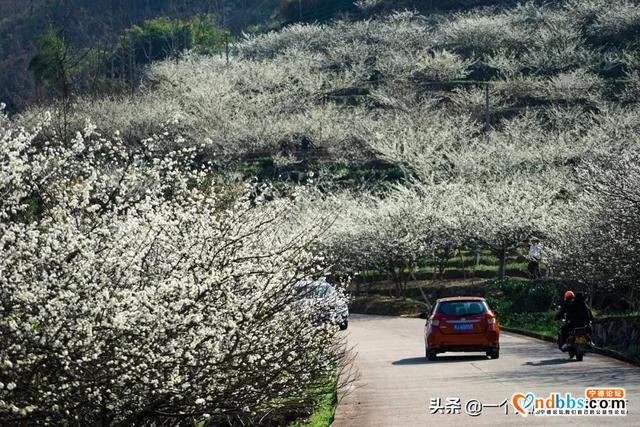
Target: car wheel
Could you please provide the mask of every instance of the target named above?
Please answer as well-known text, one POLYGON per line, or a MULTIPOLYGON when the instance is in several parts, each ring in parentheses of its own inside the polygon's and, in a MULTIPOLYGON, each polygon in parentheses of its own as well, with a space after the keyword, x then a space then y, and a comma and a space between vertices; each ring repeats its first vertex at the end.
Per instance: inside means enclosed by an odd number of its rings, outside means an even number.
POLYGON ((436 361, 437 359, 437 353, 434 351, 427 348, 426 351, 426 356, 429 361, 436 361))
POLYGON ((492 359, 498 359, 499 357, 499 348, 495 348, 487 352, 487 356, 488 356, 492 359))
POLYGON ((340 330, 346 330, 348 327, 348 320, 346 320, 342 322, 339 326, 340 330))

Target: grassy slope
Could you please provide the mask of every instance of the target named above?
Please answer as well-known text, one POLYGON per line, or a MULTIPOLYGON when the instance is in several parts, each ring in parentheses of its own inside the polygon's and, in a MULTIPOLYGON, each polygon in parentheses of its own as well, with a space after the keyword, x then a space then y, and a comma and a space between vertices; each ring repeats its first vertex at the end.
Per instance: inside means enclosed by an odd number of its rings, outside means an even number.
POLYGON ((289 425, 289 427, 327 427, 333 422, 337 401, 337 383, 336 379, 331 381, 328 381, 315 404, 312 413, 308 419, 303 421, 297 421, 289 425))

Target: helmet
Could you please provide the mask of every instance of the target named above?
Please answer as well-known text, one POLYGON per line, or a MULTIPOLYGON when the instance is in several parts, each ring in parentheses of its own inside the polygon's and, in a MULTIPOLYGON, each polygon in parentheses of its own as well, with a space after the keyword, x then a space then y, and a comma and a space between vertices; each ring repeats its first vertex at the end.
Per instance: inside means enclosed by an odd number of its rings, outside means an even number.
POLYGON ((575 295, 573 291, 569 290, 564 293, 564 299, 566 300, 575 298, 575 295))

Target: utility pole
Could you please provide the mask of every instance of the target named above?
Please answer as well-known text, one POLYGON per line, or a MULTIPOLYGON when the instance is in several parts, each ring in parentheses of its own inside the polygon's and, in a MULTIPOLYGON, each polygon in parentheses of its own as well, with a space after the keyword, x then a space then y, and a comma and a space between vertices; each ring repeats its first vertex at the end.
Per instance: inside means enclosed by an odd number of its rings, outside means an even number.
POLYGON ((303 18, 302 7, 302 0, 298 0, 299 8, 299 19, 301 22, 303 18))

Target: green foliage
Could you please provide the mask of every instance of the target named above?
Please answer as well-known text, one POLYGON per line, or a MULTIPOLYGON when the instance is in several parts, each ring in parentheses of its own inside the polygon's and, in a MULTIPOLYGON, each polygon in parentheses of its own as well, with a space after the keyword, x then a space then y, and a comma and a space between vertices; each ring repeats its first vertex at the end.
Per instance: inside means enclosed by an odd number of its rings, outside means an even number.
POLYGON ((44 212, 44 202, 39 194, 33 194, 27 199, 26 208, 24 215, 24 221, 29 224, 42 216, 44 212))
POLYGON ((131 88, 131 83, 138 82, 145 64, 181 53, 186 48, 202 54, 223 53, 226 41, 234 42, 228 31, 220 28, 218 18, 223 11, 222 1, 216 7, 203 0, 191 0, 180 5, 168 1, 148 2, 146 8, 135 2, 110 2, 112 0, 48 2, 33 0, 31 13, 17 5, 15 11, 8 10, 9 15, 0 20, 0 52, 7 52, 0 60, 0 99, 7 104, 9 111, 19 110, 33 100, 44 101, 61 96, 69 96, 72 90, 77 94, 115 92, 131 88), (43 35, 42 28, 50 28, 43 35))
POLYGON ((627 311, 629 312, 610 314, 599 316, 597 317, 600 319, 606 320, 617 319, 621 319, 635 317, 640 318, 640 311, 627 311))
POLYGON ((503 315, 498 315, 498 319, 501 325, 539 333, 554 337, 556 336, 561 323, 555 319, 555 312, 551 311, 546 311, 544 312, 514 313, 503 315))
POLYGON ((427 304, 411 299, 403 299, 391 297, 385 297, 376 295, 370 296, 362 296, 353 298, 350 305, 350 310, 355 313, 383 315, 414 315, 428 309, 427 304))
POLYGON ((549 310, 560 295, 555 283, 548 281, 529 281, 509 279, 505 279, 495 282, 504 299, 510 302, 509 311, 513 313, 526 313, 539 312, 549 310))
POLYGON ((134 80, 138 72, 138 68, 146 64, 163 59, 176 57, 183 52, 191 49, 202 54, 212 54, 224 51, 226 43, 230 43, 230 37, 228 32, 216 26, 214 17, 207 15, 193 17, 189 20, 178 19, 174 20, 164 17, 148 20, 140 25, 135 25, 124 31, 117 45, 111 53, 108 62, 112 65, 116 75, 134 80))
POLYGON ((278 12, 278 16, 286 22, 296 22, 300 21, 307 22, 322 21, 331 19, 342 13, 350 12, 354 13, 358 11, 354 4, 353 0, 304 0, 301 2, 298 0, 282 0, 278 12))
POLYGON ((321 391, 319 392, 319 396, 314 406, 313 412, 307 421, 303 422, 293 422, 289 427, 329 427, 333 421, 335 414, 335 410, 337 402, 337 378, 333 378, 328 380, 321 391))
POLYGON ((190 47, 200 54, 216 54, 224 51, 227 43, 232 43, 233 39, 227 30, 217 27, 214 23, 214 17, 207 15, 202 16, 197 16, 188 21, 187 23, 191 38, 190 47))
POLYGON ((36 81, 45 83, 58 92, 66 98, 70 95, 71 85, 70 66, 67 54, 67 48, 64 41, 53 31, 48 31, 41 39, 38 46, 38 51, 32 58, 29 64, 29 69, 32 73, 36 81))
MULTIPOLYGON (((480 256, 478 265, 477 266, 474 251, 462 250, 460 252, 451 254, 446 260, 439 261, 444 269, 442 272, 442 278, 452 279, 459 278, 475 277, 492 278, 498 276, 498 259, 488 250, 482 250, 480 256)), ((411 271, 407 270, 403 270, 404 273, 408 273, 413 272, 416 279, 421 280, 432 280, 434 276, 439 276, 438 271, 434 273, 434 269, 440 266, 431 258, 419 260, 417 267, 411 271)), ((508 275, 518 277, 527 277, 527 263, 522 261, 522 257, 517 255, 506 258, 506 271, 508 275)), ((383 277, 385 272, 373 269, 369 269, 359 273, 364 277, 369 277, 378 280, 383 277)), ((393 182, 390 178, 387 182, 393 182)))
POLYGON ((560 323, 555 318, 556 311, 552 309, 553 302, 559 298, 557 283, 550 281, 529 281, 509 279, 504 279, 494 282, 494 292, 487 299, 490 306, 496 314, 501 325, 522 329, 552 336, 556 336, 560 323))
POLYGON ((500 320, 504 317, 509 316, 512 312, 511 305, 512 307, 512 302, 509 300, 499 296, 490 295, 485 298, 491 309, 498 317, 500 320))
POLYGON ((11 216, 11 220, 13 220, 22 223, 29 224, 37 220, 41 219, 44 213, 44 202, 41 195, 36 192, 34 192, 22 200, 24 209, 18 210, 11 216))

